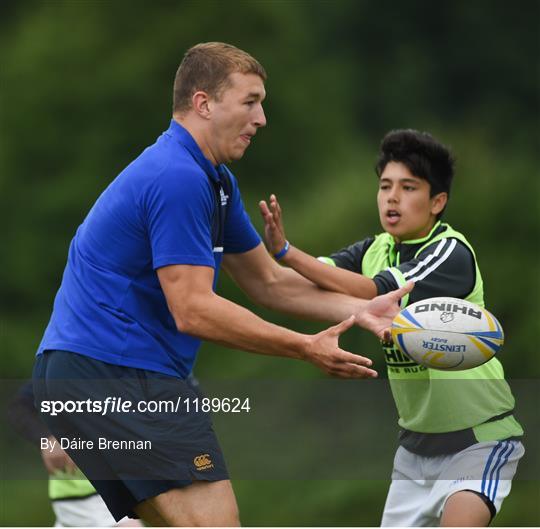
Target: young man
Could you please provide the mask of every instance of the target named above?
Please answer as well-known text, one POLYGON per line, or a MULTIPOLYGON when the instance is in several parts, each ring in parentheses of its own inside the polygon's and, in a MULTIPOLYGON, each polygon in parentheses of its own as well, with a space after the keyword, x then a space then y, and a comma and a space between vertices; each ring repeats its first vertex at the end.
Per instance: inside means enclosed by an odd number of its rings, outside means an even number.
MULTIPOLYGON (((113 402, 176 401, 179 395, 194 396, 183 380, 190 374, 201 339, 256 353, 300 359, 313 363, 327 373, 346 378, 370 378, 376 376, 368 359, 339 349, 338 336, 355 323, 381 335, 397 312, 399 298, 411 290, 413 284, 368 303, 342 294, 325 292, 301 276, 276 264, 266 251, 243 206, 236 180, 224 163, 240 159, 266 120, 263 110, 265 71, 252 56, 224 43, 203 43, 188 50, 177 72, 174 85, 173 117, 169 128, 110 184, 94 205, 71 242, 68 261, 50 321, 39 348, 34 371, 34 383, 37 405, 46 412, 52 401, 89 407, 121 395, 113 402), (266 322, 247 310, 214 293, 220 264, 252 299, 262 305, 301 316, 341 323, 311 337, 266 322)), ((102 496, 116 519, 135 514, 154 525, 189 526, 238 525, 237 505, 219 446, 207 414, 191 413, 181 407, 174 413, 161 414, 116 412, 103 415, 92 413, 44 413, 44 418, 55 437, 74 440, 67 451, 102 496), (128 443, 120 446, 135 446, 135 451, 101 450, 95 444, 102 439, 128 443), (150 445, 128 444, 151 440, 150 445)))
MULTIPOLYGON (((498 358, 472 370, 452 372, 432 370, 416 364, 390 343, 382 343, 392 391, 399 413, 400 433, 391 484, 382 520, 382 526, 417 526, 446 525, 486 526, 498 511, 511 486, 511 481, 524 450, 519 438, 524 433, 512 414, 514 401, 498 358)), ((464 236, 440 220, 446 206, 452 180, 454 163, 449 150, 428 134, 410 130, 397 130, 385 135, 376 168, 379 179, 377 202, 383 233, 360 241, 325 258, 315 259, 286 242, 279 205, 275 196, 271 195, 269 206, 262 200, 260 207, 265 223, 266 242, 271 252, 280 256, 281 261, 325 289, 369 299, 399 288, 407 281, 415 282, 415 289, 402 299, 402 306, 430 297, 449 296, 468 300, 484 306, 483 285, 473 249, 464 236)))

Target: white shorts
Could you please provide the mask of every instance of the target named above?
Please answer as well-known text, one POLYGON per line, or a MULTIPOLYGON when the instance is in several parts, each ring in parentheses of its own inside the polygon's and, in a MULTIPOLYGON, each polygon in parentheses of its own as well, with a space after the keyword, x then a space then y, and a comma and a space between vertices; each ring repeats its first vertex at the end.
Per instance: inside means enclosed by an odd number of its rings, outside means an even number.
POLYGON ((418 456, 400 446, 396 452, 391 484, 384 509, 381 527, 422 527, 438 526, 446 500, 455 492, 463 490, 471 490, 485 495, 498 513, 505 497, 509 494, 519 459, 524 455, 524 447, 520 441, 496 441, 475 444, 455 454, 432 457, 418 456))
POLYGON ((55 527, 102 527, 125 526, 142 526, 139 520, 132 520, 126 517, 117 523, 109 511, 106 505, 99 494, 80 499, 69 499, 52 501, 52 507, 56 517, 55 527))

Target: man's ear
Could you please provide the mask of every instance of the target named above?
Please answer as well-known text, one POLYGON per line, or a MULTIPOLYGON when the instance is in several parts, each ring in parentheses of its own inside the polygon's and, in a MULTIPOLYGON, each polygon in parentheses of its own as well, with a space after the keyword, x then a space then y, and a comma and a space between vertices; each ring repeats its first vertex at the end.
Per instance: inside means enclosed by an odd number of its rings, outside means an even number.
POLYGON ((431 198, 431 213, 436 217, 443 210, 447 203, 448 199, 448 192, 441 192, 431 198))
POLYGON ((206 92, 202 91, 198 91, 193 94, 192 99, 192 108, 198 115, 204 119, 209 119, 211 111, 210 97, 206 92))

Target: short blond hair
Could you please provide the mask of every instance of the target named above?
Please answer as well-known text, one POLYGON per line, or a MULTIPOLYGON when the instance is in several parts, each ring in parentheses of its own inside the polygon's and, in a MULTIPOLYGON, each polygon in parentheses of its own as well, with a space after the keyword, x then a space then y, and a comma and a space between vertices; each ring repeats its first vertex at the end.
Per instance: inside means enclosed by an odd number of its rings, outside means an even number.
POLYGON ((246 52, 232 45, 219 42, 209 42, 195 45, 186 52, 175 76, 173 95, 173 113, 183 114, 191 108, 191 100, 194 93, 200 90, 205 92, 218 101, 221 93, 229 84, 229 74, 236 72, 245 74, 252 73, 258 75, 265 82, 267 78, 265 70, 259 62, 246 52))

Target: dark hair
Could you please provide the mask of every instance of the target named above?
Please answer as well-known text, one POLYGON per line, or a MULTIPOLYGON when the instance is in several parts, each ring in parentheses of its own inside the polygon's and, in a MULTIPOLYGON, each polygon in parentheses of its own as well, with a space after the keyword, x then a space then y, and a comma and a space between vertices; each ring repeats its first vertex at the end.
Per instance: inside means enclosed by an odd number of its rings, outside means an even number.
POLYGON ((191 108, 191 98, 195 92, 201 90, 206 92, 212 97, 218 100, 223 90, 228 86, 230 73, 236 72, 245 74, 252 73, 260 76, 262 80, 266 81, 266 72, 259 62, 246 52, 229 44, 218 42, 209 42, 195 45, 186 52, 175 76, 173 96, 173 113, 181 113, 187 111, 191 108))
POLYGON ((427 180, 430 185, 430 196, 432 197, 438 193, 445 192, 449 194, 454 173, 455 160, 449 148, 439 142, 428 133, 409 129, 403 130, 393 130, 386 134, 381 143, 379 155, 375 169, 379 179, 388 162, 402 162, 414 176, 427 180))

